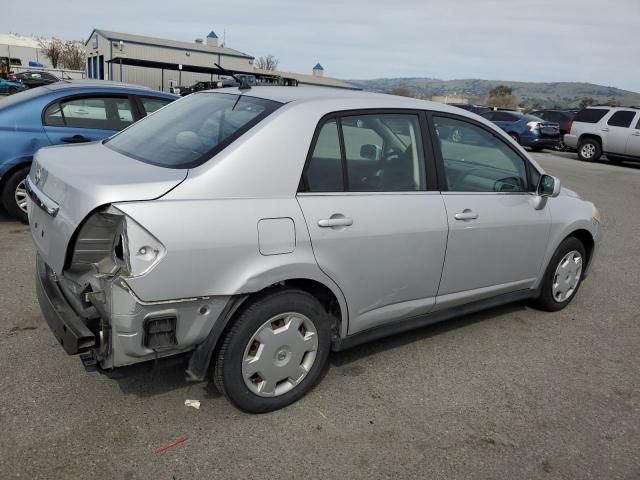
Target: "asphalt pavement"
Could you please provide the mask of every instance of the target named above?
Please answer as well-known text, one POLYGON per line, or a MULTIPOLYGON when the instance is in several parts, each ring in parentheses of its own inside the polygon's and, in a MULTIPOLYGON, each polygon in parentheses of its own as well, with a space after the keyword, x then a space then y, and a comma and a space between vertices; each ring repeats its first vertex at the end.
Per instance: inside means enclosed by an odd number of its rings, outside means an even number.
POLYGON ((117 379, 85 371, 77 357, 66 356, 42 319, 33 288, 34 250, 27 227, 0 215, 0 478, 41 479, 85 478, 102 479, 315 479, 427 478, 432 479, 640 479, 640 164, 580 163, 573 154, 534 154, 546 170, 601 208, 605 236, 592 271, 570 307, 556 313, 540 312, 521 303, 499 308, 371 343, 330 357, 331 364, 323 381, 305 398, 284 410, 264 415, 244 414, 229 404, 210 383, 187 384, 179 367, 153 372, 146 368, 134 375, 117 379), (200 410, 184 406, 185 399, 201 400, 200 410), (157 449, 187 438, 162 452, 157 449))

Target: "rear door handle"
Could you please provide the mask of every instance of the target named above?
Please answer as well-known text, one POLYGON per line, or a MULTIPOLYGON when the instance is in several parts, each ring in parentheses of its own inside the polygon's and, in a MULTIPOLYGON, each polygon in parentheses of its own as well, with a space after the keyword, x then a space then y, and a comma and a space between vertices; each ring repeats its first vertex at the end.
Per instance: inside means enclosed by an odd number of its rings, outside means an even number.
POLYGON ((477 219, 479 215, 469 209, 465 209, 463 212, 455 214, 454 217, 456 220, 460 220, 465 221, 477 219))
POLYGON ((74 135, 70 137, 62 137, 61 140, 66 143, 81 143, 88 142, 92 141, 88 138, 81 135, 74 135))
POLYGON ((640 131, 636 131, 631 135, 636 136, 640 136, 640 131))
POLYGON ((323 228, 332 227, 342 227, 351 226, 353 223, 353 219, 344 217, 335 217, 337 218, 322 219, 318 221, 318 226, 323 228))

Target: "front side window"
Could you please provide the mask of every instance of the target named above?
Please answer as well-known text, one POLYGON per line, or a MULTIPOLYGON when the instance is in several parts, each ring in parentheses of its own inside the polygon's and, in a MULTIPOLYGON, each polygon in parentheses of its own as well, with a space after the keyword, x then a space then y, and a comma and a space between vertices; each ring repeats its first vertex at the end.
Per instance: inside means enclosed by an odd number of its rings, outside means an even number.
POLYGON ((484 129, 468 122, 446 117, 434 117, 435 127, 439 141, 438 143, 443 161, 448 191, 460 192, 526 192, 528 188, 525 161, 501 139, 484 129))
POLYGON ((203 163, 214 155, 279 107, 282 103, 243 95, 203 93, 190 95, 143 119, 125 131, 104 142, 106 146, 118 152, 149 164, 172 168, 192 168, 203 163))
POLYGON ((308 191, 315 192, 349 191, 354 192, 395 192, 422 191, 426 190, 426 177, 420 123, 417 114, 366 114, 349 116, 327 120, 321 128, 304 175, 308 191), (340 129, 342 136, 342 149, 340 143, 340 129))
POLYGON ((64 100, 49 106, 45 112, 44 121, 46 125, 79 128, 111 130, 122 130, 134 121, 131 104, 128 98, 106 97, 84 97, 64 100))
POLYGON ((637 112, 629 111, 619 111, 614 114, 610 118, 607 123, 610 126, 620 127, 625 128, 629 128, 637 112))

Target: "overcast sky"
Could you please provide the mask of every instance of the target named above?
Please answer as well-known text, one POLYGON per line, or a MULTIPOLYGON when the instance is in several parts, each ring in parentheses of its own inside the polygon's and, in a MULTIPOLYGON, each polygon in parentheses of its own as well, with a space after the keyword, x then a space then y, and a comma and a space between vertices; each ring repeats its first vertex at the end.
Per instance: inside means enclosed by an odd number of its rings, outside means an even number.
POLYGON ((165 2, 156 0, 68 1, 35 0, 25 1, 5 0, 0 15, 0 32, 55 36, 65 39, 86 39, 93 28, 98 28, 187 41, 204 36, 212 29, 221 37, 225 29, 228 46, 256 56, 272 53, 280 60, 279 70, 308 73, 317 61, 324 66, 326 75, 345 79, 414 76, 446 79, 473 78, 531 81, 583 81, 640 91, 640 40, 637 35, 640 18, 640 0, 421 0, 366 0, 270 1, 246 0, 165 2))

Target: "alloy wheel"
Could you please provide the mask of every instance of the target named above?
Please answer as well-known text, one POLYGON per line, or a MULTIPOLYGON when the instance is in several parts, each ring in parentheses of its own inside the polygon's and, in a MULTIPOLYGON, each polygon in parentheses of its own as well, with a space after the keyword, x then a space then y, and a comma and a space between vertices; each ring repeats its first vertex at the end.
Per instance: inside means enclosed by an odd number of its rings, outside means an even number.
POLYGON ((585 143, 581 148, 581 154, 583 158, 588 159, 592 158, 595 156, 596 150, 596 146, 591 143, 585 143))
POLYGON ((23 212, 27 213, 27 193, 25 184, 25 180, 22 180, 16 187, 14 195, 15 201, 18 206, 23 212))

